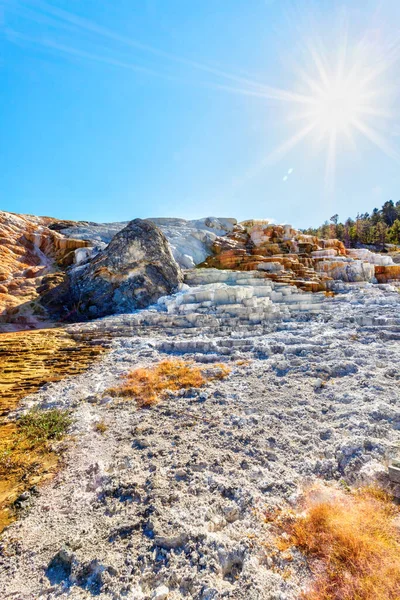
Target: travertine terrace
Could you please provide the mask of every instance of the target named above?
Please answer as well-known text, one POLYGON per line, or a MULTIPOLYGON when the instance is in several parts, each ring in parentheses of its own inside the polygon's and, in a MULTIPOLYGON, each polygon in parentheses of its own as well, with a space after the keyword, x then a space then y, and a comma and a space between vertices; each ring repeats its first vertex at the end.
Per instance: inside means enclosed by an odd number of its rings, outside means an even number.
MULTIPOLYGON (((298 600, 313 580, 306 557, 296 549, 280 553, 264 513, 269 508, 293 505, 302 489, 318 481, 337 489, 374 484, 400 498, 400 485, 390 478, 388 468, 399 455, 400 427, 398 392, 400 353, 400 302, 398 268, 389 257, 364 248, 348 250, 339 241, 310 238, 286 226, 212 218, 195 221, 156 219, 183 274, 175 289, 145 308, 63 325, 76 344, 107 344, 108 350, 82 373, 51 382, 23 398, 19 406, 7 415, 12 420, 33 407, 45 411, 52 408, 70 409, 73 422, 63 448, 63 466, 43 487, 25 489, 18 501, 18 520, 5 529, 0 542, 0 597, 5 599, 138 600, 298 600), (185 359, 207 371, 222 362, 230 373, 222 380, 209 379, 200 387, 165 392, 159 403, 143 409, 137 401, 112 393, 132 369, 153 369, 161 360, 185 359)), ((79 223, 63 229, 61 234, 89 245, 75 249, 70 271, 88 265, 126 224, 102 225, 79 223)))
MULTIPOLYGON (((48 217, 36 217, 0 212, 2 264, 0 268, 0 329, 35 327, 57 318, 81 320, 115 312, 129 312, 136 306, 140 308, 156 297, 156 289, 160 289, 160 296, 167 285, 161 274, 150 276, 143 256, 133 253, 122 265, 121 258, 105 249, 117 233, 129 230, 129 223, 98 224, 58 221, 48 217), (136 300, 136 289, 143 277, 155 282, 152 294, 148 294, 148 284, 143 286, 144 299, 136 300), (99 269, 99 265, 109 261, 114 267, 99 269), (105 300, 100 307, 94 299, 97 295, 105 300), (124 285, 131 289, 132 298, 122 289, 124 285), (135 271, 138 284, 130 285, 135 271), (118 285, 121 287, 120 300, 116 301, 118 285), (87 282, 89 295, 82 291, 87 282), (108 301, 104 296, 106 288, 109 296, 108 301), (87 295, 85 305, 80 299, 87 295), (62 309, 68 306, 64 315, 62 309)), ((172 254, 179 267, 187 272, 197 267, 259 272, 266 279, 279 283, 295 286, 302 290, 316 292, 334 289, 334 281, 387 283, 400 280, 400 266, 388 255, 377 254, 365 249, 347 249, 337 240, 324 240, 302 234, 288 225, 274 225, 266 221, 247 221, 239 224, 234 218, 217 219, 212 217, 192 221, 177 219, 152 219, 153 223, 168 242, 172 254)), ((179 276, 176 272, 169 284, 170 288, 177 287, 179 276)), ((175 267, 171 264, 169 268, 172 273, 175 267)), ((159 265, 169 262, 164 259, 159 265)))

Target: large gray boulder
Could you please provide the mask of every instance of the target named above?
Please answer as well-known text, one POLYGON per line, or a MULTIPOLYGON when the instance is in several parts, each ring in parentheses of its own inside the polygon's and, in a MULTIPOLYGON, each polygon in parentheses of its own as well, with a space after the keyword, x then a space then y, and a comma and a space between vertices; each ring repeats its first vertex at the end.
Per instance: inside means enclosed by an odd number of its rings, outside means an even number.
MULTIPOLYGON (((212 254, 212 246, 217 239, 232 231, 237 222, 234 218, 222 218, 208 217, 194 220, 187 220, 180 218, 152 218, 148 220, 155 224, 166 236, 171 248, 172 253, 177 263, 183 268, 192 268, 201 263, 212 254)), ((126 226, 128 222, 98 223, 86 223, 73 224, 66 228, 62 225, 62 233, 68 237, 89 241, 98 249, 103 249, 119 231, 126 226)), ((86 252, 82 251, 82 257, 86 252)))
POLYGON ((58 289, 54 288, 42 298, 43 304, 53 312, 57 312, 59 317, 75 320, 101 317, 113 314, 131 312, 136 309, 144 308, 153 303, 161 296, 175 292, 182 279, 180 268, 173 257, 166 237, 157 226, 147 220, 135 219, 113 237, 108 246, 85 264, 71 270, 66 280, 58 289))

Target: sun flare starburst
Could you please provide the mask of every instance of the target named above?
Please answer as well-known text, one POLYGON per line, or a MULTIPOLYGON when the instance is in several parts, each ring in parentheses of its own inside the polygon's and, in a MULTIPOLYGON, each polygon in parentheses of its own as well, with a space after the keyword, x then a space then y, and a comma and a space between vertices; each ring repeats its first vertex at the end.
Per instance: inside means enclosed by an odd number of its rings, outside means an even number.
POLYGON ((398 82, 400 47, 400 34, 380 9, 359 22, 350 17, 353 13, 346 10, 332 13, 328 23, 315 10, 319 3, 313 3, 312 10, 294 8, 288 19, 289 26, 292 17, 293 48, 285 46, 279 54, 283 64, 291 63, 290 76, 292 83, 285 89, 266 84, 264 79, 242 70, 237 73, 223 68, 217 60, 210 64, 153 45, 43 0, 7 2, 7 12, 14 22, 34 24, 33 33, 24 26, 6 27, 1 35, 10 43, 35 48, 75 61, 106 65, 142 77, 153 77, 168 81, 213 89, 221 92, 258 98, 278 111, 283 107, 290 135, 242 175, 233 177, 233 187, 241 186, 269 165, 281 159, 295 147, 302 143, 308 153, 316 148, 326 156, 325 179, 327 191, 333 192, 337 157, 342 156, 346 144, 354 150, 365 150, 365 144, 359 143, 363 138, 400 164, 400 153, 396 146, 400 130, 395 103, 399 90, 398 82), (193 79, 193 72, 208 78, 204 80, 193 79), (350 22, 355 31, 350 35, 350 22))
POLYGON ((315 94, 310 117, 315 119, 316 127, 324 134, 330 134, 333 132, 347 132, 358 119, 362 117, 362 110, 363 96, 361 90, 356 86, 348 86, 344 80, 330 82, 325 89, 318 90, 315 94))
POLYGON ((326 157, 325 180, 327 190, 332 192, 334 187, 335 171, 339 143, 350 142, 352 147, 356 148, 356 137, 362 135, 390 157, 400 161, 400 155, 390 142, 390 122, 394 119, 390 108, 393 101, 393 91, 388 85, 387 71, 398 59, 398 43, 381 52, 364 41, 357 44, 350 52, 346 41, 336 49, 336 58, 331 58, 326 48, 321 47, 318 51, 309 45, 307 67, 297 71, 299 86, 297 91, 275 91, 275 97, 285 101, 288 120, 300 122, 300 129, 296 132, 267 158, 280 158, 305 138, 312 137, 316 143, 326 147, 326 157))
POLYGON ((342 30, 341 35, 333 36, 332 41, 324 43, 319 37, 305 36, 296 55, 296 66, 291 68, 292 85, 288 89, 274 88, 248 79, 241 82, 242 86, 226 85, 217 86, 232 93, 249 95, 263 98, 283 110, 286 127, 291 130, 291 135, 266 155, 256 164, 251 166, 242 177, 235 180, 235 187, 241 186, 268 166, 280 160, 297 146, 303 144, 306 152, 316 151, 325 156, 325 193, 332 198, 335 188, 336 167, 339 157, 343 157, 349 150, 358 152, 366 150, 366 145, 359 143, 364 139, 391 158, 400 163, 400 154, 396 146, 396 112, 394 108, 399 89, 395 84, 395 65, 398 69, 400 54, 400 36, 390 41, 381 33, 378 37, 365 32, 362 38, 349 41, 347 33, 342 30))

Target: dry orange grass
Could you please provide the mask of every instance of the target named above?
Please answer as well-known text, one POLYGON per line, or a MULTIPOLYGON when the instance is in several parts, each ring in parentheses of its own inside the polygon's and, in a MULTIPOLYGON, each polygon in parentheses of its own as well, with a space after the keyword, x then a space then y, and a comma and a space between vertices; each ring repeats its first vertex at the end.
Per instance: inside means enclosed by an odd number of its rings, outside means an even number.
POLYGON ((314 579, 311 589, 303 594, 304 600, 400 600, 400 535, 399 524, 395 522, 399 515, 399 511, 384 493, 373 489, 364 489, 350 494, 326 488, 312 489, 305 495, 301 504, 302 513, 282 513, 277 520, 281 529, 290 536, 288 544, 296 546, 308 557, 314 579))
POLYGON ((112 395, 130 398, 134 398, 140 406, 151 406, 158 402, 167 392, 196 387, 202 387, 208 381, 215 379, 222 379, 228 375, 230 370, 225 364, 217 364, 211 367, 200 367, 194 363, 185 361, 181 359, 175 360, 165 360, 149 368, 137 368, 128 374, 121 385, 107 391, 112 395))

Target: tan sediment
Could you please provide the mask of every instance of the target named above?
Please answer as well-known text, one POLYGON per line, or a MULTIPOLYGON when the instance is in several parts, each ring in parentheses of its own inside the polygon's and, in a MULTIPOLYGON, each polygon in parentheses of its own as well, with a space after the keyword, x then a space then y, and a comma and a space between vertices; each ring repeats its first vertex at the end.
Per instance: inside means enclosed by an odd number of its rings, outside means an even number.
POLYGON ((52 476, 58 463, 58 457, 54 452, 20 446, 15 445, 17 430, 15 422, 9 419, 9 413, 15 410, 23 397, 38 390, 42 385, 81 373, 90 366, 103 350, 101 346, 95 346, 84 341, 76 342, 64 329, 45 329, 47 330, 28 331, 0 334, 0 457, 3 457, 3 464, 0 468, 0 532, 14 519, 13 503, 21 492, 52 476), (13 467, 8 468, 4 453, 11 450, 9 457, 13 467))

